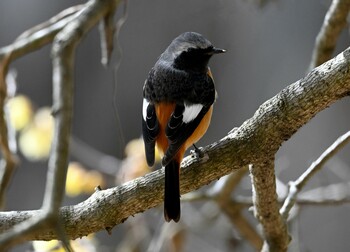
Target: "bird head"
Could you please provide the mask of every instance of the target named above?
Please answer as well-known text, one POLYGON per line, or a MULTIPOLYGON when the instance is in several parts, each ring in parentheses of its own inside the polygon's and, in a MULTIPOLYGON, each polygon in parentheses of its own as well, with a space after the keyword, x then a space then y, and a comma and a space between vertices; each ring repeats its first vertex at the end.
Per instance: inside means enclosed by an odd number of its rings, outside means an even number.
POLYGON ((211 42, 205 38, 201 34, 194 32, 185 32, 174 39, 164 53, 164 58, 171 60, 172 65, 177 69, 188 71, 199 71, 197 72, 207 71, 208 62, 213 55, 223 53, 226 51, 223 49, 217 48, 213 46, 211 42))

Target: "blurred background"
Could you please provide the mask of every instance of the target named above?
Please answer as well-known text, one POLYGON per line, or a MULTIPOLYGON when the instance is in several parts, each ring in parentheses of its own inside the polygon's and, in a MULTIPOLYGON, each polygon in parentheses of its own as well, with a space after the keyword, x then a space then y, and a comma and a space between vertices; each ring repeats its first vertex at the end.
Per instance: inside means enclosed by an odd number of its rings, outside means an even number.
MULTIPOLYGON (((235 0, 204 1, 198 0, 185 1, 156 0, 152 1, 128 1, 128 19, 120 31, 119 44, 122 51, 122 57, 119 69, 115 67, 119 59, 115 52, 109 67, 101 66, 100 37, 96 28, 83 40, 77 51, 76 64, 73 134, 76 140, 76 152, 87 149, 98 155, 106 155, 109 163, 125 158, 125 146, 130 140, 141 137, 142 86, 150 69, 173 38, 186 31, 200 32, 216 46, 227 50, 226 54, 214 57, 210 63, 219 96, 216 103, 211 126, 199 146, 206 145, 222 138, 234 127, 238 127, 255 112, 258 107, 285 87, 301 78, 306 74, 315 40, 331 1, 327 0, 292 1, 274 0, 261 7, 255 1, 235 0), (120 117, 115 117, 114 100, 120 117)), ((161 243, 161 235, 167 227, 177 231, 173 238, 183 240, 183 251, 254 251, 253 247, 244 241, 222 214, 210 215, 215 209, 215 203, 194 203, 202 213, 197 213, 190 203, 182 203, 183 217, 177 226, 164 226, 162 206, 138 215, 113 229, 110 236, 103 230, 92 238, 98 247, 98 251, 135 251, 124 247, 134 226, 137 222, 141 242, 131 241, 139 245, 140 251, 169 251, 166 244, 161 243)), ((349 130, 349 99, 345 98, 319 114, 282 146, 276 157, 276 170, 278 178, 285 184, 295 179, 339 136, 349 130)), ((349 214, 350 206, 345 204, 334 206, 302 206, 292 226, 295 243, 290 251, 346 251, 350 246, 348 237, 350 222, 349 214)), ((22 32, 48 19, 62 10, 73 5, 86 2, 75 0, 48 1, 38 0, 1 0, 0 5, 0 47, 10 44, 22 32)), ((11 66, 17 73, 17 93, 29 97, 34 113, 43 107, 51 106, 52 99, 50 45, 17 60, 11 66)), ((21 153, 21 160, 8 191, 6 210, 19 210, 36 209, 41 206, 44 192, 47 164, 46 160, 31 161, 21 153)), ((350 181, 349 162, 349 146, 335 157, 310 182, 307 189, 350 181)), ((75 153, 72 158, 80 176, 98 178, 94 185, 101 183, 107 188, 121 182, 113 174, 123 178, 128 177, 128 171, 121 171, 119 164, 105 171, 94 172, 90 170, 101 169, 75 153)), ((79 203, 91 194, 88 189, 76 192, 77 198, 67 194, 64 205, 79 203)), ((345 30, 338 42, 337 53, 349 46, 349 31, 345 30)), ((241 191, 250 192, 248 174, 242 182, 241 191)), ((16 247, 12 251, 32 251, 31 243, 16 247)), ((244 214, 256 225, 249 211, 244 214)), ((116 18, 122 15, 121 7, 116 18)))

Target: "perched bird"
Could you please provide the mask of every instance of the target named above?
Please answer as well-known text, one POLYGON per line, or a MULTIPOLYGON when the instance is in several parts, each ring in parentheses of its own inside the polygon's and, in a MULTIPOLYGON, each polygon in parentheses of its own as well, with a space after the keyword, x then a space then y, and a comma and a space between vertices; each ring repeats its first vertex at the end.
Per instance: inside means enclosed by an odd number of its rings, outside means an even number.
POLYGON ((166 222, 173 220, 178 223, 180 216, 179 168, 186 149, 199 140, 207 131, 212 115, 212 106, 216 98, 216 92, 212 75, 208 65, 209 59, 215 54, 224 53, 225 50, 214 47, 209 41, 200 34, 193 32, 185 32, 174 39, 158 60, 149 73, 143 88, 142 128, 147 162, 150 167, 154 164, 155 146, 163 152, 162 165, 165 169, 164 215, 166 222))

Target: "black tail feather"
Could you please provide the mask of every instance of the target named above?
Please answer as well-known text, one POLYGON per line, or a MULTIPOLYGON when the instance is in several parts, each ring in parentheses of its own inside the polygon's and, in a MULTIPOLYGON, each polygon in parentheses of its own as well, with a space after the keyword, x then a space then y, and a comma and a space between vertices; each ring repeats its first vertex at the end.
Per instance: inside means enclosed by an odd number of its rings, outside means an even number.
POLYGON ((165 167, 165 181, 164 204, 164 216, 166 221, 169 222, 174 219, 175 223, 179 221, 181 212, 180 207, 180 200, 179 177, 179 162, 175 160, 171 160, 165 167))

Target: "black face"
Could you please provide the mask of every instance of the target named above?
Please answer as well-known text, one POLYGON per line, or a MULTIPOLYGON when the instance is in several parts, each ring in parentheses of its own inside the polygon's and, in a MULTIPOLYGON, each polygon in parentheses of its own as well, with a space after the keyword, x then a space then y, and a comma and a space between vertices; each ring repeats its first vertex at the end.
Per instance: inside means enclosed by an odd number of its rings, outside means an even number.
POLYGON ((200 48, 190 48, 186 51, 183 52, 175 58, 174 63, 174 67, 178 69, 183 70, 201 72, 206 72, 209 59, 210 59, 213 54, 213 47, 211 46, 209 47, 204 49, 200 48))

